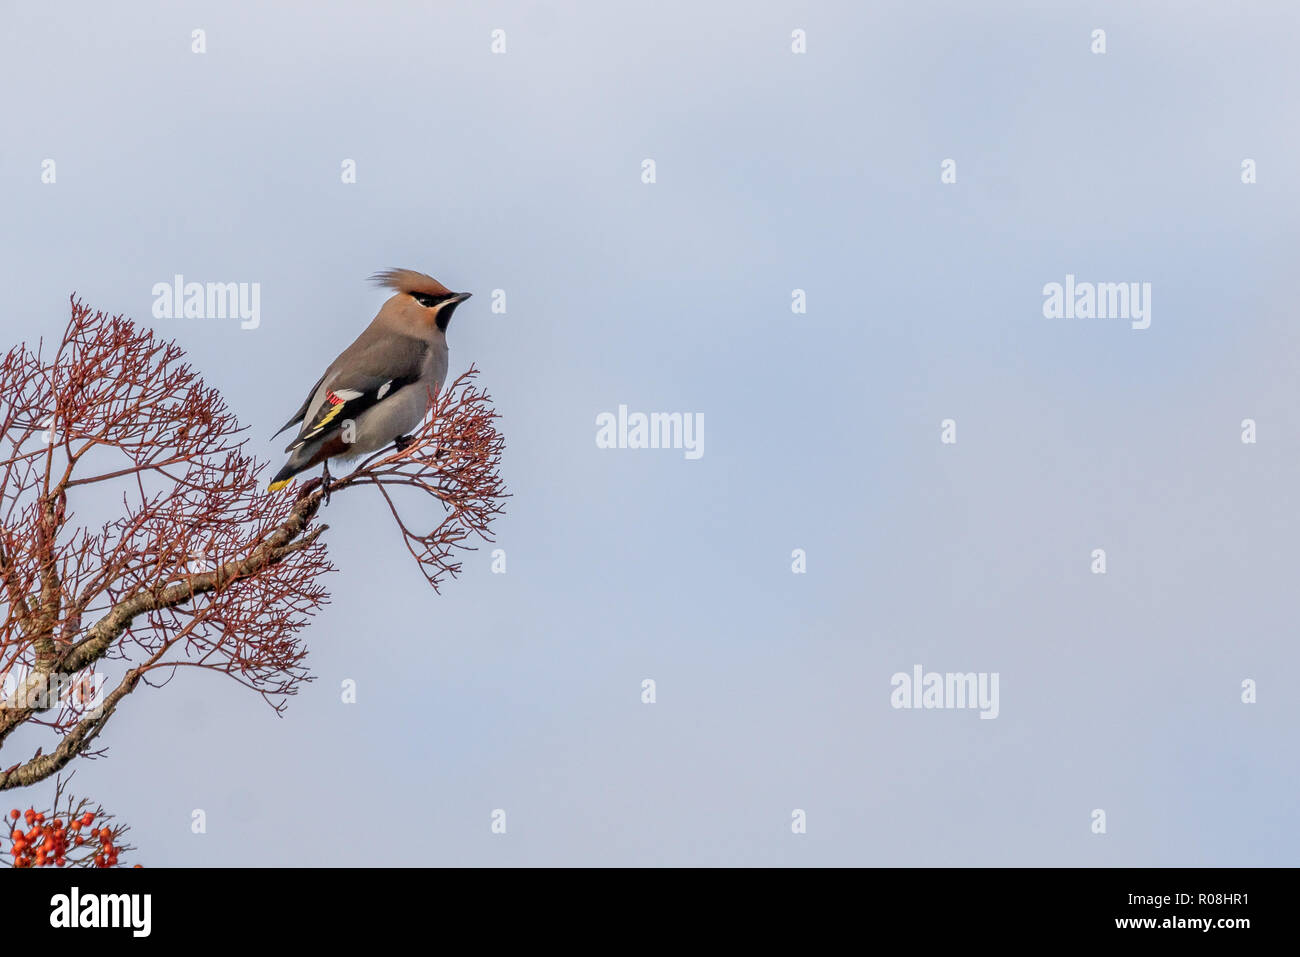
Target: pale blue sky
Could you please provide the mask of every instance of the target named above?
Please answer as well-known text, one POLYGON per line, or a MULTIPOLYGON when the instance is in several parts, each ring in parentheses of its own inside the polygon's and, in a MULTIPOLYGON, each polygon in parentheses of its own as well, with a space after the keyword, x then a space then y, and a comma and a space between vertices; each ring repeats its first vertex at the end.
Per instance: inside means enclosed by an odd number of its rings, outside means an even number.
POLYGON ((497 527, 509 572, 491 575, 486 549, 438 596, 427 590, 375 496, 349 492, 328 506, 333 598, 307 633, 314 682, 279 719, 243 688, 197 672, 132 696, 105 733, 110 759, 81 765, 76 784, 131 823, 144 864, 1295 865, 1299 656, 1295 631, 1300 450, 1294 272, 1300 154, 1296 4, 1088 3, 666 3, 541 3, 5 5, 0 61, 3 344, 59 332, 70 291, 173 335, 251 428, 255 449, 278 466, 282 442, 267 442, 326 364, 371 318, 384 296, 363 281, 376 269, 409 265, 474 294, 450 327, 453 375, 474 362, 502 412, 510 508, 497 527), (932 670, 1000 673, 1000 717, 891 709, 889 676, 919 663, 932 670), (1042 318, 1042 286, 1065 277, 1153 283, 1153 324, 1042 318), (150 318, 151 287, 179 272, 192 280, 260 282, 262 323, 150 318), (705 455, 596 448, 594 417, 618 408, 704 413, 705 455), (363 847, 346 836, 358 822, 421 814, 404 841, 363 847), (957 419, 958 444, 940 445, 939 421, 957 419), (1239 442, 1244 417, 1259 421, 1258 445, 1239 442), (1108 575, 1088 573, 1095 547, 1107 549, 1108 575), (1091 809, 1107 810, 1108 834, 1089 833, 1091 809), (1238 701, 1246 677, 1260 681, 1257 705, 1238 701), (791 549, 807 549, 808 574, 790 573, 791 549), (790 834, 791 809, 807 810, 808 834, 790 834), (489 833, 492 809, 507 810, 508 834, 489 833), (807 289, 808 314, 790 314, 793 288, 807 289), (359 682, 359 703, 339 703, 344 678, 359 682), (808 54, 790 54, 792 29, 807 30, 808 54), (940 184, 940 161, 957 160, 958 183, 940 184), (1088 52, 1093 28, 1107 30, 1107 54, 1088 52), (1259 183, 1239 182, 1244 157, 1257 160, 1259 183), (190 834, 192 809, 207 811, 208 834, 190 834), (494 288, 507 290, 508 314, 488 311, 494 288), (358 183, 339 183, 344 158, 358 161, 358 183), (658 682, 657 704, 639 702, 644 677, 658 682), (489 53, 494 28, 506 30, 508 54, 489 53), (39 182, 43 159, 56 159, 57 184, 39 182), (190 53, 192 29, 206 30, 207 54, 190 53), (657 184, 639 181, 645 157, 657 160, 657 184))

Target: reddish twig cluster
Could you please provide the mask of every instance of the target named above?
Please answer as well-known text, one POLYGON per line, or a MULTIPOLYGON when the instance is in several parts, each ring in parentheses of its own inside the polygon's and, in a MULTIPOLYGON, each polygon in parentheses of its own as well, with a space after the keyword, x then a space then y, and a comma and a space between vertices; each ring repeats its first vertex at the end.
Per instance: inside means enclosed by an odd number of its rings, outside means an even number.
POLYGON ((458 574, 462 565, 451 558, 459 550, 473 550, 466 540, 491 541, 490 523, 502 510, 503 499, 508 497, 499 472, 504 440, 493 424, 497 417, 488 394, 472 386, 477 370, 472 366, 438 396, 430 396, 433 415, 402 451, 384 450, 369 457, 353 473, 332 483, 330 491, 354 485, 377 485, 411 553, 435 591, 444 577, 458 574), (403 487, 437 499, 446 509, 442 518, 429 532, 414 531, 402 517, 394 494, 403 487))

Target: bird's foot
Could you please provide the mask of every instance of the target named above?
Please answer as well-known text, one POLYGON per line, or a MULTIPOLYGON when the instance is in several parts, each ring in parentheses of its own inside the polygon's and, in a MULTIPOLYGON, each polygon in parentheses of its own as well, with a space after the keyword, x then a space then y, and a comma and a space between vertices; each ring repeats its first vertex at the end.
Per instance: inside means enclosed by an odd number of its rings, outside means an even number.
POLYGON ((394 440, 394 445, 398 452, 404 452, 414 441, 414 436, 410 435, 405 435, 403 436, 397 436, 394 440))
POLYGON ((328 505, 330 500, 332 477, 329 471, 327 462, 324 466, 321 481, 323 492, 322 505, 328 505))

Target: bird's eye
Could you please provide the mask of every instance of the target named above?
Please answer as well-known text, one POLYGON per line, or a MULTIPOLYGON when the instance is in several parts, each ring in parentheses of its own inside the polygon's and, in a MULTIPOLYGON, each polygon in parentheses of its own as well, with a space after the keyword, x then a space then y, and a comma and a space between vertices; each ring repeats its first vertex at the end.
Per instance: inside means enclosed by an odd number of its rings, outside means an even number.
POLYGON ((413 298, 420 304, 425 307, 431 307, 435 305, 440 301, 439 297, 421 293, 412 293, 413 298))

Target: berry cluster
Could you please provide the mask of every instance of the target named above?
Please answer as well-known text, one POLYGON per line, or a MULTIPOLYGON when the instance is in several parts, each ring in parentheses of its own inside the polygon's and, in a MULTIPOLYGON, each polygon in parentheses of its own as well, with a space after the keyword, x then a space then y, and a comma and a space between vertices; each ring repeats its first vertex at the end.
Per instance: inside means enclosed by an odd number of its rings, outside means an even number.
POLYGON ((68 866, 71 852, 73 864, 113 867, 118 864, 120 848, 115 842, 114 831, 101 820, 101 826, 96 827, 96 814, 89 810, 65 822, 60 816, 48 821, 45 814, 29 807, 24 813, 15 808, 8 814, 14 825, 10 835, 12 843, 9 853, 14 867, 68 866), (27 827, 19 823, 20 817, 27 827))

